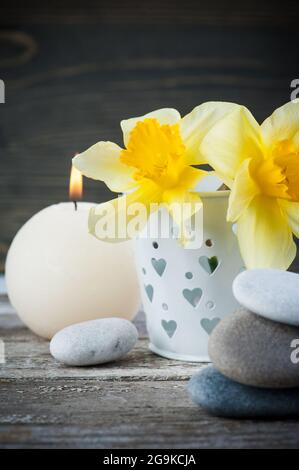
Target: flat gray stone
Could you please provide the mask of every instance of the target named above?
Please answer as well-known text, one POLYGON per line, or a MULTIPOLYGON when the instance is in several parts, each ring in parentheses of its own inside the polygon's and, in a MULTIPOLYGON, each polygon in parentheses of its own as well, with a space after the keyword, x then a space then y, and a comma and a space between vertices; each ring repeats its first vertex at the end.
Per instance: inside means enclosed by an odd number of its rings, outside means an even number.
POLYGON ((235 279, 233 283, 233 292, 236 299, 241 305, 255 313, 271 320, 291 325, 299 326, 299 274, 273 269, 254 269, 241 272, 235 279))
POLYGON ((52 339, 50 343, 50 352, 54 358, 63 363, 72 366, 82 366, 95 365, 117 360, 121 358, 131 350, 137 342, 138 334, 136 327, 130 321, 120 318, 104 318, 76 324, 67 327, 57 333, 52 339))
POLYGON ((227 377, 238 382, 248 385, 260 387, 277 388, 299 387, 299 363, 295 363, 294 358, 295 354, 294 340, 299 338, 299 328, 282 324, 265 319, 241 307, 237 312, 222 320, 214 329, 209 340, 209 355, 216 368, 227 377))
POLYGON ((299 388, 285 389, 270 389, 253 387, 240 384, 229 379, 223 375, 212 366, 208 366, 192 377, 188 384, 188 391, 193 401, 211 414, 222 417, 235 418, 252 418, 287 417, 299 415, 299 388))

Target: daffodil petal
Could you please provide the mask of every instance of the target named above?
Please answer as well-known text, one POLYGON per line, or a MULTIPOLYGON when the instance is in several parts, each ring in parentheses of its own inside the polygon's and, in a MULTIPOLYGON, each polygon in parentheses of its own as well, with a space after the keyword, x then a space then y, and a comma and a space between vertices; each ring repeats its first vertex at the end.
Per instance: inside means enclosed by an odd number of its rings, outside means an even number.
POLYGON ((137 189, 130 193, 99 205, 91 209, 89 216, 89 232, 97 238, 101 240, 113 243, 123 241, 135 237, 137 233, 143 229, 151 212, 153 212, 158 209, 162 196, 160 189, 153 182, 146 180, 137 189))
POLYGON ((160 124, 167 124, 171 125, 179 122, 181 118, 180 113, 176 110, 172 108, 165 108, 156 110, 139 117, 131 118, 126 120, 122 120, 120 124, 123 132, 123 140, 126 147, 129 139, 129 135, 137 123, 137 122, 142 121, 147 118, 153 118, 158 120, 160 124))
POLYGON ((204 138, 200 147, 200 151, 206 160, 214 169, 220 178, 230 187, 237 172, 243 161, 248 158, 257 158, 262 156, 261 141, 259 125, 249 111, 244 106, 238 106, 217 123, 212 128, 204 138))
MULTIPOLYGON (((167 209, 177 226, 178 230, 178 242, 182 245, 186 245, 190 240, 190 232, 192 225, 192 218, 198 211, 202 209, 202 204, 199 193, 191 192, 178 188, 163 192, 163 201, 167 209)), ((192 230, 197 229, 194 226, 192 230)))
POLYGON ((191 190, 196 188, 200 180, 206 176, 207 172, 203 170, 191 167, 186 167, 182 172, 180 176, 181 183, 180 186, 164 191, 163 194, 162 200, 176 223, 180 226, 185 221, 193 216, 202 206, 199 192, 192 192, 191 190), (182 209, 183 204, 188 204, 189 206, 185 213, 182 209))
POLYGON ((285 212, 288 219, 288 222, 293 232, 296 236, 298 239, 299 237, 299 202, 290 202, 286 200, 281 200, 279 201, 285 212))
POLYGON ((190 218, 200 209, 202 205, 201 201, 200 194, 195 192, 189 192, 185 190, 179 189, 171 189, 173 190, 164 191, 163 195, 162 200, 165 204, 167 208, 174 217, 174 220, 179 224, 182 220, 184 221, 190 218), (185 204, 190 204, 190 210, 186 211, 187 212, 182 211, 178 211, 177 218, 175 212, 170 206, 176 204, 180 205, 185 204))
POLYGON ((293 143, 296 149, 299 149, 299 128, 298 130, 295 134, 293 139, 293 143))
POLYGON ((120 160, 120 154, 122 149, 117 145, 111 142, 99 142, 84 152, 79 154, 73 158, 73 165, 85 176, 97 180, 104 181, 111 191, 118 192, 123 192, 137 185, 136 181, 133 180, 133 176, 135 169, 124 164, 120 160))
POLYGON ((251 159, 246 159, 240 166, 233 183, 229 199, 229 205, 227 215, 227 221, 235 222, 239 218, 243 211, 247 209, 253 198, 259 193, 259 189, 256 183, 250 174, 250 167, 251 159))
POLYGON ((291 140, 297 141, 297 148, 299 148, 298 134, 299 126, 299 102, 291 101, 284 105, 274 111, 273 114, 264 121, 261 126, 261 130, 264 142, 267 147, 273 146, 273 143, 286 140, 291 140), (297 135, 297 139, 293 138, 297 135))
POLYGON ((189 190, 195 189, 200 181, 209 174, 213 173, 212 172, 208 172, 204 170, 197 168, 192 167, 190 166, 186 166, 180 175, 180 186, 182 189, 189 190))
POLYGON ((293 240, 291 229, 289 228, 287 219, 276 199, 263 196, 257 196, 239 218, 237 224, 237 233, 241 254, 248 269, 257 268, 274 268, 286 270, 290 266, 296 255, 296 246, 293 240))
POLYGON ((235 104, 226 102, 207 102, 196 107, 188 114, 181 119, 180 125, 181 135, 186 147, 186 158, 188 163, 193 165, 205 163, 205 160, 200 151, 200 145, 204 137, 216 123, 229 113, 239 106, 235 104))

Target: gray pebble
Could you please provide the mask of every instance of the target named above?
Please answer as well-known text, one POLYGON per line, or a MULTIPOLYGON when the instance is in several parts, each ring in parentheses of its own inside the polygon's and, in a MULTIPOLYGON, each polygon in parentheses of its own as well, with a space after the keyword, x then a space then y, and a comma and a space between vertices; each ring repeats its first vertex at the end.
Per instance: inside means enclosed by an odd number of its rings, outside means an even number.
POLYGON ((252 418, 287 417, 299 415, 299 388, 285 389, 270 389, 253 387, 240 384, 229 379, 223 375, 212 366, 208 366, 192 377, 188 384, 188 390, 193 401, 210 413, 217 416, 232 418, 252 418))
POLYGON ((52 339, 50 343, 50 352, 54 358, 63 363, 72 366, 82 366, 95 365, 117 360, 121 358, 131 350, 137 342, 138 334, 136 327, 130 321, 120 318, 104 318, 76 324, 67 327, 57 333, 52 339))
POLYGON ((209 355, 216 368, 227 377, 238 382, 248 385, 260 387, 277 388, 299 387, 299 364, 291 360, 295 355, 294 340, 299 339, 299 328, 282 324, 265 319, 243 308, 222 320, 214 329, 209 339, 209 355))
POLYGON ((241 305, 255 313, 271 320, 287 324, 299 326, 299 274, 273 269, 254 269, 241 272, 235 279, 233 285, 233 292, 236 299, 241 305))

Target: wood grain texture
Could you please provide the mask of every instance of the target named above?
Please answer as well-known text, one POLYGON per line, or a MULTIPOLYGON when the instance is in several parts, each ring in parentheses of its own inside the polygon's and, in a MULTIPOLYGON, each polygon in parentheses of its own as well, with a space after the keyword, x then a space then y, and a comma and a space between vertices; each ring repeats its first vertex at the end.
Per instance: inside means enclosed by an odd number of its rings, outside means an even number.
POLYGON ((77 0, 54 0, 40 3, 33 0, 26 0, 26 7, 23 2, 14 0, 10 2, 3 2, 2 11, 7 23, 14 23, 20 19, 25 23, 55 23, 79 24, 86 23, 90 24, 99 22, 104 24, 125 25, 139 24, 144 25, 162 24, 166 25, 175 23, 181 25, 219 25, 223 26, 242 25, 259 25, 296 26, 296 16, 298 12, 298 3, 294 0, 285 2, 282 8, 282 3, 274 0, 270 3, 255 0, 240 2, 236 0, 217 0, 205 1, 186 0, 182 2, 178 0, 151 0, 151 2, 141 2, 137 0, 129 0, 125 3, 121 0, 88 0, 84 2, 77 0))
POLYGON ((1 395, 6 407, 1 414, 0 435, 1 448, 36 448, 40 447, 55 448, 67 447, 76 448, 197 448, 298 448, 298 422, 292 421, 259 422, 221 419, 209 416, 193 404, 186 393, 186 383, 179 381, 159 382, 155 381, 137 382, 128 381, 102 382, 95 379, 85 380, 79 379, 73 380, 59 379, 48 385, 41 381, 15 383, 10 381, 2 382, 1 395))
POLYGON ((195 364, 185 363, 179 361, 163 360, 149 351, 147 345, 148 341, 144 336, 144 316, 143 323, 139 327, 140 340, 136 348, 121 361, 107 366, 82 368, 75 368, 63 366, 54 360, 49 354, 49 342, 37 337, 21 325, 17 324, 15 315, 3 315, 0 319, 3 326, 0 334, 5 343, 7 362, 0 367, 0 378, 32 379, 30 378, 49 379, 62 377, 67 378, 98 378, 102 380, 117 380, 129 377, 132 380, 172 380, 176 378, 180 380, 186 380, 199 366, 195 364))
MULTIPOLYGON (((210 448, 299 448, 299 420, 262 421, 222 419, 210 416, 192 403, 186 391, 186 385, 190 376, 205 365, 167 360, 148 352, 143 317, 139 315, 137 322, 141 337, 135 349, 125 358, 117 363, 87 368, 64 367, 53 360, 49 354, 48 343, 29 332, 12 313, 0 315, 0 336, 5 342, 7 363, 0 366, 0 448, 144 448, 152 449, 175 448, 203 449, 210 448)), ((9 304, 3 296, 0 305, 5 309, 9 304)))
MULTIPOLYGON (((203 101, 214 100, 236 101, 245 104, 261 120, 290 98, 290 81, 298 75, 299 6, 297 1, 274 2, 246 1, 157 1, 145 2, 113 0, 87 1, 83 3, 78 1, 24 2, 4 1, 0 5, 0 78, 6 82, 6 104, 0 106, 0 270, 3 269, 7 249, 15 233, 30 216, 47 205, 66 200, 71 156, 101 139, 121 142, 119 123, 121 119, 166 106, 176 107, 184 114, 203 101)), ((85 180, 85 200, 97 201, 106 200, 112 195, 103 184, 85 180)))

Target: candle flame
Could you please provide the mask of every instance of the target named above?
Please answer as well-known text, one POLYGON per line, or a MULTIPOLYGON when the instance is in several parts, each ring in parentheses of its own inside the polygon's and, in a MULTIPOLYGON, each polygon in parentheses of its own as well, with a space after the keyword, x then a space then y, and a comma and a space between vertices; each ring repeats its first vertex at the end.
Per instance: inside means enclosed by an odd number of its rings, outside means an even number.
POLYGON ((78 201, 82 198, 83 186, 83 178, 81 172, 78 170, 73 166, 72 166, 70 178, 69 190, 69 194, 70 200, 74 201, 78 201))

